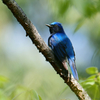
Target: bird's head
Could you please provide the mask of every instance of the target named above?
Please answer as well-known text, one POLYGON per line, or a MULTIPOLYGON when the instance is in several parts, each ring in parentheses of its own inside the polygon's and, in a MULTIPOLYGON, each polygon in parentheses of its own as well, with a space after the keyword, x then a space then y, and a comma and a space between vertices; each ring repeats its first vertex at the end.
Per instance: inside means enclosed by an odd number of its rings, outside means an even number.
POLYGON ((62 26, 61 23, 57 22, 54 22, 50 24, 46 24, 46 26, 48 26, 51 34, 59 33, 63 33, 64 31, 62 26))

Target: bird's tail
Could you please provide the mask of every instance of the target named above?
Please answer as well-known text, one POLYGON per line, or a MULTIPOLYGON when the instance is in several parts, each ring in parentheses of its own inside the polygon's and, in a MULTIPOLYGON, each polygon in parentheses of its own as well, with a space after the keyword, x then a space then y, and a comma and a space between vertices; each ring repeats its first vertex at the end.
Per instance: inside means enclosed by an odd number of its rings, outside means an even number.
POLYGON ((77 71, 76 67, 75 62, 74 60, 69 59, 69 64, 73 75, 76 80, 79 80, 77 71))

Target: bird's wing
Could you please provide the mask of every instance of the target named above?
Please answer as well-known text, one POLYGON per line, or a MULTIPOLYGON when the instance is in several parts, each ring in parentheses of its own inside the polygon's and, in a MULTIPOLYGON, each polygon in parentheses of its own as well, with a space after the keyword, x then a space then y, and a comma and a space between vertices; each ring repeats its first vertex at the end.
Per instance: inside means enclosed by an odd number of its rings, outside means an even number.
POLYGON ((74 49, 70 40, 67 36, 62 42, 62 44, 66 53, 67 58, 75 58, 75 54, 74 49))
POLYGON ((64 44, 63 43, 62 38, 57 36, 50 36, 48 40, 48 44, 54 52, 54 53, 61 62, 66 59, 66 53, 65 48, 66 48, 64 44))
POLYGON ((61 61, 66 59, 67 56, 68 60, 70 58, 75 58, 75 55, 73 47, 71 42, 67 36, 63 36, 62 35, 58 36, 50 36, 48 40, 48 44, 54 52, 55 54, 60 60, 61 61))

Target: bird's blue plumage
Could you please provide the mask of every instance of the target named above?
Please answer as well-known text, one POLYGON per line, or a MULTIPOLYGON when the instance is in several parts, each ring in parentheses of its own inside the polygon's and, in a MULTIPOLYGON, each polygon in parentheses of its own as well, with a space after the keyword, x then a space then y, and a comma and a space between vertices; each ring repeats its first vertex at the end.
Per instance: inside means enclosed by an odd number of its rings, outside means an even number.
POLYGON ((65 64, 66 62, 65 63, 66 59, 67 59, 73 75, 76 80, 78 80, 78 76, 75 64, 75 55, 74 50, 72 44, 70 40, 65 33, 62 26, 59 22, 54 22, 49 25, 48 23, 47 25, 49 28, 51 36, 50 36, 48 40, 48 44, 54 52, 55 56, 59 59, 60 62, 62 62, 66 70, 67 65, 65 64))

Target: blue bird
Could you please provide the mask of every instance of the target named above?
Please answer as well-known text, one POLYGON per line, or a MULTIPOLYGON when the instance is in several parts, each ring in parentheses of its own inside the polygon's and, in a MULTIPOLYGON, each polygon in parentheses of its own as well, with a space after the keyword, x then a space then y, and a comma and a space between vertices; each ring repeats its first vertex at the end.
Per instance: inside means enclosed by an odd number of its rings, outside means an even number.
POLYGON ((76 80, 78 80, 78 76, 75 63, 75 55, 74 50, 72 44, 70 40, 65 33, 63 28, 61 24, 62 23, 56 22, 52 22, 54 23, 48 24, 45 25, 49 27, 49 30, 51 35, 48 39, 48 44, 49 46, 53 51, 55 55, 58 59, 63 65, 66 70, 68 70, 67 64, 66 61, 68 61, 68 63, 71 69, 73 75, 76 80))

